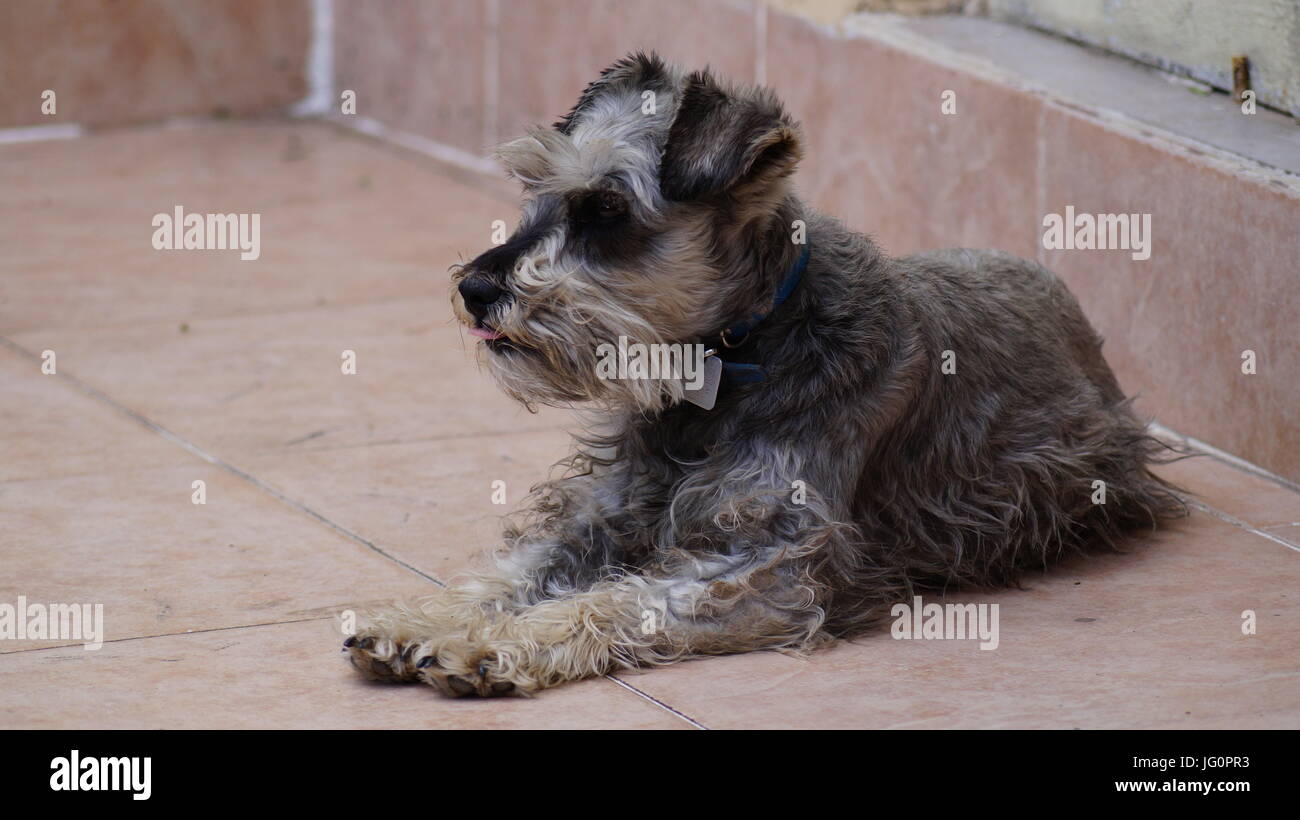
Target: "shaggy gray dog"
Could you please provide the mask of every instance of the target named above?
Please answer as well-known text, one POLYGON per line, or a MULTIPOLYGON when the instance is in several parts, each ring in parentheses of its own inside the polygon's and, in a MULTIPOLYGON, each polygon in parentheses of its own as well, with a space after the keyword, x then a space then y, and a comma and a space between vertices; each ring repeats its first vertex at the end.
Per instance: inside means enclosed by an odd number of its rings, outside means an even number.
POLYGON ((801 154, 799 129, 768 90, 725 86, 705 71, 684 75, 652 55, 636 54, 609 67, 559 123, 499 148, 499 158, 526 189, 522 224, 508 241, 455 270, 453 304, 503 388, 524 403, 583 404, 596 414, 559 477, 535 488, 528 511, 509 528, 494 573, 476 575, 421 600, 372 613, 345 645, 355 666, 376 679, 425 681, 450 695, 524 693, 616 669, 668 663, 685 657, 772 648, 803 649, 865 629, 916 590, 998 586, 1073 551, 1114 546, 1125 532, 1184 512, 1175 493, 1147 470, 1158 445, 1133 413, 1100 351, 1101 341, 1062 282, 1036 263, 993 251, 951 250, 893 259, 831 217, 815 213, 791 193, 789 181, 801 154), (644 345, 707 347, 719 385, 696 397, 681 378, 613 379, 601 374, 597 350, 621 339, 644 345))

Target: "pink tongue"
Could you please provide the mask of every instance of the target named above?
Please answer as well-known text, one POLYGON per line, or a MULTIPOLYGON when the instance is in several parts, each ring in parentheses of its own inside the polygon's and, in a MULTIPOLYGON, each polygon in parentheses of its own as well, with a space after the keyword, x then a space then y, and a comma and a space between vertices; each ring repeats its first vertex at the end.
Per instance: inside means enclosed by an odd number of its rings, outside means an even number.
POLYGON ((472 327, 467 330, 472 335, 481 339, 490 340, 502 338, 503 334, 484 328, 472 327))

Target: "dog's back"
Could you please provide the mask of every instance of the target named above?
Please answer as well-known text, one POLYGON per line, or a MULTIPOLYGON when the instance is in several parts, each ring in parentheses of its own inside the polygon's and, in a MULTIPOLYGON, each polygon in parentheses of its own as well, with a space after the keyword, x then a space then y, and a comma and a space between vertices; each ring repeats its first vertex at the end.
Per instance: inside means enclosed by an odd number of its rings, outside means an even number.
POLYGON ((898 258, 885 267, 894 290, 909 307, 896 334, 913 337, 920 350, 897 375, 915 383, 908 406, 897 415, 897 424, 876 441, 860 481, 855 518, 864 531, 867 550, 886 550, 918 584, 993 586, 1012 582, 1022 569, 1044 566, 1064 553, 1091 546, 1115 546, 1125 531, 1184 513, 1170 486, 1150 474, 1148 463, 1162 446, 1147 434, 1102 355, 1101 340, 1064 284, 1042 265, 998 251, 951 249, 898 258))
POLYGON ((1085 316, 1073 295, 1056 275, 1038 263, 998 250, 953 248, 916 254, 898 260, 916 283, 926 282, 955 297, 954 307, 962 311, 982 332, 1008 347, 1015 346, 1011 334, 1027 332, 1031 335, 1020 341, 1051 349, 1057 356, 1064 356, 1084 370, 1090 381, 1111 400, 1122 398, 1122 392, 1112 372, 1100 353, 1102 341, 1085 316))

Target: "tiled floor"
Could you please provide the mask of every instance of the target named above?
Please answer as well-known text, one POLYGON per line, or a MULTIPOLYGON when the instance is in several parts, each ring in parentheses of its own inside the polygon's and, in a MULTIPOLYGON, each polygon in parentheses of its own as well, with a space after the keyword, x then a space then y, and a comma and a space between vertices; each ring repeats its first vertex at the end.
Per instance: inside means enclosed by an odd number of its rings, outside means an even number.
POLYGON ((959 594, 954 601, 1001 604, 1001 646, 989 652, 968 641, 894 641, 885 632, 805 659, 773 654, 714 659, 571 685, 529 700, 451 701, 423 688, 362 683, 341 659, 335 613, 350 606, 418 592, 461 569, 497 536, 491 482, 504 479, 511 504, 565 449, 563 413, 530 414, 510 403, 478 368, 446 305, 446 265, 487 245, 491 220, 514 218, 510 190, 321 124, 223 123, 183 128, 117 131, 76 141, 0 146, 0 602, 103 603, 108 641, 96 652, 66 640, 0 641, 0 727, 1300 727, 1300 493, 1207 457, 1173 466, 1167 472, 1201 495, 1191 520, 1124 555, 1077 561, 1002 594, 959 594), (236 253, 153 251, 150 219, 178 204, 190 212, 261 212, 262 258, 242 263, 236 253), (356 351, 357 374, 341 373, 342 351, 356 351), (193 481, 205 481, 206 505, 192 504, 193 481), (46 350, 56 352, 57 374, 40 372, 46 350), (1245 610, 1257 614, 1256 635, 1242 634, 1245 610))

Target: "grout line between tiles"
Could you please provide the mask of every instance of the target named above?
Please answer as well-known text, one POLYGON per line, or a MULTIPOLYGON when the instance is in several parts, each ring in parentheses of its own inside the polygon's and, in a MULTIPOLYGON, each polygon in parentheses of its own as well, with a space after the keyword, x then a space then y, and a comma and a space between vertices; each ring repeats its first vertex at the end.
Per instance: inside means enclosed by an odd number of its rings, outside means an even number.
POLYGON ((400 147, 431 158, 464 171, 487 176, 501 174, 500 166, 493 159, 477 155, 469 151, 415 133, 393 128, 376 119, 359 115, 350 116, 321 118, 321 121, 333 124, 383 143, 400 147))
MULTIPOLYGON (((150 635, 138 635, 121 638, 104 640, 103 645, 158 638, 179 637, 235 630, 266 627, 332 620, 332 615, 319 617, 226 626, 195 629, 179 632, 150 635)), ((70 648, 77 648, 84 643, 67 643, 50 646, 14 650, 10 652, 0 653, 0 659, 10 655, 70 648)))
POLYGON ((85 135, 85 129, 80 124, 70 123, 42 125, 24 127, 0 128, 0 145, 34 142, 63 139, 77 139, 85 135))
POLYGON ((611 674, 606 674, 605 678, 653 704, 669 712, 698 729, 705 730, 709 728, 666 703, 631 685, 611 674))
POLYGON ((311 116, 328 112, 333 99, 333 83, 335 58, 333 45, 334 17, 333 0, 311 0, 308 12, 310 23, 310 40, 303 68, 303 74, 308 87, 306 97, 289 107, 290 113, 297 116, 311 116))
POLYGON ((481 138, 484 146, 494 146, 497 142, 497 124, 500 94, 499 82, 500 68, 499 62, 500 48, 500 13, 499 0, 486 0, 485 19, 485 41, 483 45, 483 80, 484 98, 481 138))
MULTIPOLYGON (((1046 107, 1039 106, 1035 118, 1035 194, 1038 213, 1046 213, 1047 184, 1047 162, 1048 148, 1044 131, 1046 124, 1046 107)), ((1041 265, 1049 267, 1046 249, 1038 236, 1036 226, 1029 226, 1034 241, 1036 261, 1041 265)))
MULTIPOLYGON (((399 438, 323 447, 305 447, 282 453, 275 451, 256 452, 252 457, 256 459, 285 454, 290 455, 329 453, 372 447, 381 447, 399 445, 429 444, 452 440, 458 441, 491 438, 507 438, 553 432, 565 433, 569 430, 566 426, 560 424, 533 428, 519 428, 507 431, 483 431, 456 435, 450 434, 411 438, 399 438)), ((70 472, 41 476, 18 476, 0 479, 0 483, 9 484, 91 477, 103 475, 102 469, 88 472, 70 472)), ((142 465, 141 469, 168 466, 162 463, 155 465, 142 465)))
MULTIPOLYGON (((291 498, 258 478, 212 454, 132 409, 118 402, 87 383, 65 373, 59 373, 58 376, 83 393, 113 408, 203 460, 220 468, 273 497, 290 507, 311 517, 343 536, 364 546, 387 559, 441 587, 446 587, 444 582, 389 553, 371 541, 300 502, 291 498)), ((0 343, 17 353, 36 361, 40 361, 40 357, 7 338, 0 335, 0 343)))
POLYGON ((1163 425, 1153 422, 1149 426, 1158 434, 1199 451, 1222 463, 1253 476, 1266 480, 1292 492, 1300 493, 1300 485, 1250 462, 1198 439, 1185 435, 1163 425))
POLYGON ((1188 505, 1222 521, 1279 544, 1293 551, 1300 552, 1300 546, 1253 526, 1248 523, 1212 506, 1198 500, 1179 494, 1183 501, 1188 505))
MULTIPOLYGON (((409 294, 376 299, 368 299, 312 304, 285 305, 260 310, 214 313, 187 317, 187 323, 216 322, 249 318, 258 319, 285 316, 289 317, 325 310, 417 305, 426 301, 432 304, 441 304, 440 298, 432 293, 427 295, 409 294)), ((175 327, 174 319, 148 318, 141 320, 108 324, 42 325, 38 327, 20 328, 15 335, 22 335, 68 329, 102 331, 138 328, 153 325, 175 327)), ((455 325, 455 319, 447 319, 444 324, 455 325)))
POLYGON ((328 446, 295 448, 292 453, 322 453, 371 447, 433 443, 451 440, 459 441, 486 438, 521 436, 549 432, 563 432, 568 429, 563 423, 536 427, 519 427, 503 431, 496 430, 406 438, 398 438, 328 446))
POLYGON ((391 153, 440 174, 444 179, 513 206, 518 206, 518 195, 506 192, 507 179, 499 165, 494 160, 421 136, 389 128, 378 120, 357 116, 339 117, 331 116, 315 118, 315 122, 335 129, 337 133, 361 140, 374 147, 391 153))
MULTIPOLYGON (((1300 492, 1300 486, 1253 463, 1194 438, 1187 436, 1153 421, 1149 426, 1157 435, 1204 455, 1239 472, 1265 480, 1291 492, 1300 492)), ((1188 505, 1224 522, 1279 544, 1294 551, 1300 552, 1300 545, 1268 532, 1198 499, 1180 493, 1179 497, 1188 505)))

